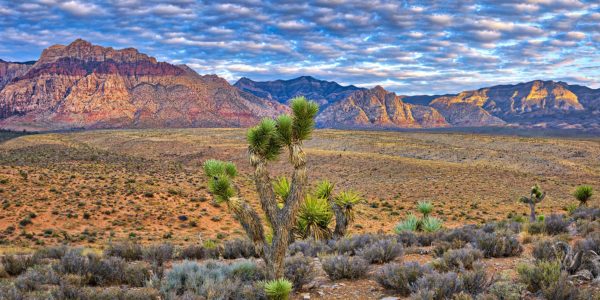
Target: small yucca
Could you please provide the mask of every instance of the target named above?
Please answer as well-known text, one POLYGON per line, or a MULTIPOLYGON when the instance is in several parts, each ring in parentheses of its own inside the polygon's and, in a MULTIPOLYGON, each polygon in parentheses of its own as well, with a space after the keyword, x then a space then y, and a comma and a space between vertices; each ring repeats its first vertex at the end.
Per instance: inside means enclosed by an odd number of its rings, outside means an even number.
POLYGON ((421 223, 422 230, 426 232, 434 232, 439 230, 442 226, 442 222, 440 219, 433 217, 427 217, 423 219, 421 223))
POLYGON ((417 205, 417 210, 421 213, 422 213, 424 218, 428 217, 429 215, 433 210, 433 206, 430 202, 424 201, 419 201, 417 205))
POLYGON ((266 282, 264 288, 265 292, 269 299, 276 300, 285 300, 289 299, 289 295, 292 289, 292 283, 285 278, 281 278, 266 282))
POLYGON ((587 206, 587 203, 589 199, 593 196, 593 188, 590 186, 586 185, 582 185, 577 187, 573 194, 574 197, 580 202, 580 206, 587 206))
POLYGON ((396 225, 395 230, 398 234, 399 233, 407 231, 417 231, 419 223, 419 219, 414 215, 412 213, 410 214, 409 214, 405 220, 401 222, 396 225))
POLYGON ((302 238, 312 238, 316 240, 328 239, 331 235, 331 231, 328 225, 332 222, 333 213, 326 199, 318 198, 308 194, 298 213, 296 230, 298 235, 302 238))

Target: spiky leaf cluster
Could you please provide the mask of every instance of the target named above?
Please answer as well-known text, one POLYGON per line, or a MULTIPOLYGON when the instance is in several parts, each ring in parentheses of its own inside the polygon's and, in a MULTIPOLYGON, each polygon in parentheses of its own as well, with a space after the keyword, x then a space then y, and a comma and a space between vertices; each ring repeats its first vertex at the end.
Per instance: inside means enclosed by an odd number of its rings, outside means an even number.
POLYGON ((206 161, 203 166, 205 174, 209 179, 208 187, 210 192, 214 195, 217 202, 228 201, 232 197, 234 197, 236 192, 233 186, 232 180, 237 174, 236 166, 232 163, 212 159, 206 161))
POLYGON ((284 278, 272 280, 265 283, 264 290, 269 299, 278 300, 285 300, 289 299, 289 295, 292 290, 293 283, 288 280, 284 278))
POLYGON ((323 180, 318 183, 313 194, 315 197, 319 198, 328 199, 332 194, 335 185, 327 180, 323 180))
POLYGON ((593 188, 590 186, 586 185, 582 185, 577 187, 573 194, 573 195, 583 206, 593 195, 593 188))
POLYGON ((273 183, 273 189, 278 198, 279 202, 284 203, 290 193, 291 187, 290 181, 284 176, 283 176, 276 178, 276 179, 273 183))
POLYGON ((346 218, 349 222, 353 222, 355 219, 355 210, 353 209, 355 205, 362 201, 361 196, 357 193, 353 191, 341 191, 335 198, 335 202, 339 207, 343 209, 344 214, 346 218))
POLYGON ((329 225, 332 221, 333 213, 327 200, 322 198, 318 198, 312 195, 307 195, 305 200, 300 208, 297 219, 297 232, 300 237, 305 238, 313 238, 317 240, 330 238, 331 234, 331 230, 329 229, 329 225))
POLYGON ((527 204, 536 204, 540 202, 544 199, 545 195, 538 184, 536 184, 531 188, 530 197, 526 197, 524 196, 520 198, 520 201, 527 204))
POLYGON ((256 126, 249 129, 247 133, 247 137, 250 152, 266 160, 275 160, 281 152, 283 146, 289 146, 293 143, 302 141, 308 139, 314 128, 315 124, 314 119, 318 111, 318 106, 315 102, 306 100, 303 96, 291 99, 292 116, 284 115, 279 116, 276 120, 265 118, 256 126))

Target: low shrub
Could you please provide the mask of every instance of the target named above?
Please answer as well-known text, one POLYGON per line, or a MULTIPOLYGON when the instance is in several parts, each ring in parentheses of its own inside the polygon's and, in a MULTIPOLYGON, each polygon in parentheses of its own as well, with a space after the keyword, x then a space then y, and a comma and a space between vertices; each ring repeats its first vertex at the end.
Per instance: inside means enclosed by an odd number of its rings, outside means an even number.
POLYGON ((463 283, 458 274, 454 272, 440 273, 434 271, 425 275, 419 279, 417 281, 415 285, 416 294, 421 296, 426 295, 428 299, 438 300, 451 299, 456 294, 463 292, 463 283))
POLYGON ((358 251, 367 246, 372 244, 381 237, 371 234, 358 234, 343 238, 337 241, 334 246, 335 250, 338 254, 345 255, 357 255, 358 251))
POLYGON ((495 299, 502 300, 520 300, 522 292, 524 288, 521 284, 517 284, 514 282, 507 280, 500 280, 492 283, 488 289, 488 293, 495 299))
POLYGON ((69 248, 65 245, 59 245, 57 246, 45 247, 38 250, 34 253, 34 257, 37 259, 60 259, 68 252, 69 248))
POLYGON ((567 254, 563 252, 563 248, 557 247, 556 246, 557 241, 552 239, 544 239, 535 243, 533 247, 532 253, 533 257, 537 260, 554 261, 558 259, 561 259, 567 254))
POLYGON ((386 263, 391 261, 403 254, 403 249, 402 245, 393 239, 381 239, 359 250, 357 254, 363 258, 370 263, 386 263))
POLYGON ((248 239, 236 239, 229 241, 225 242, 221 250, 221 254, 224 259, 230 259, 245 258, 258 257, 258 256, 255 250, 254 244, 248 239))
POLYGON ((146 283, 150 278, 152 273, 148 264, 143 262, 133 262, 126 265, 124 270, 123 277, 123 281, 127 284, 132 287, 144 287, 146 283))
POLYGON ((486 291, 491 284, 492 280, 488 278, 485 269, 483 265, 479 263, 474 263, 471 270, 467 270, 460 273, 459 276, 461 278, 462 282, 463 291, 471 295, 477 295, 486 291))
POLYGON ((405 247, 409 247, 418 245, 418 239, 415 233, 407 231, 405 231, 397 233, 396 237, 397 241, 403 245, 405 247))
POLYGON ((598 254, 600 254, 600 232, 596 232, 591 234, 586 238, 582 240, 578 241, 577 241, 574 248, 576 252, 578 251, 582 251, 586 252, 591 250, 598 254))
POLYGON ((292 282, 295 289, 301 288, 304 285, 310 282, 314 279, 315 275, 312 258, 303 256, 302 253, 294 256, 285 258, 285 278, 290 279, 292 282))
POLYGON ((71 249, 62 257, 58 263, 54 265, 55 270, 60 273, 67 274, 73 274, 84 275, 88 272, 89 264, 89 258, 81 254, 81 249, 71 249))
POLYGON ((558 281, 561 271, 561 266, 559 261, 537 261, 534 265, 526 264, 519 264, 517 267, 517 271, 520 280, 527 288, 530 292, 536 292, 544 288, 549 287, 558 281))
POLYGON ((160 266, 165 265, 163 264, 173 258, 174 249, 171 244, 160 244, 158 245, 152 245, 143 249, 143 259, 149 262, 153 265, 160 266))
POLYGON ((458 270, 473 269, 474 263, 482 258, 484 256, 480 250, 468 248, 462 248, 460 249, 455 249, 447 251, 443 256, 432 263, 433 267, 440 271, 458 270))
POLYGON ((322 259, 322 263, 323 269, 332 280, 336 280, 344 278, 351 279, 359 278, 363 277, 366 273, 368 269, 368 262, 360 257, 352 257, 344 255, 335 255, 333 256, 327 256, 322 259))
POLYGON ((485 258, 494 257, 504 257, 517 256, 522 253, 523 249, 518 240, 516 236, 511 234, 505 233, 481 233, 477 236, 476 243, 476 247, 481 250, 485 258))
POLYGON ((126 263, 125 259, 118 257, 108 257, 104 259, 101 259, 97 257, 89 256, 88 258, 86 270, 82 273, 76 273, 89 276, 88 284, 102 286, 123 283, 124 279, 126 263))
POLYGON ((258 291, 264 289, 264 284, 259 289, 256 282, 264 279, 264 273, 254 262, 248 261, 241 261, 229 265, 219 262, 211 261, 201 264, 195 262, 185 261, 181 263, 173 265, 172 269, 166 273, 161 285, 161 293, 165 299, 195 299, 199 297, 209 299, 255 299, 264 293, 264 291, 258 291))
POLYGON ((535 235, 542 234, 544 231, 544 223, 542 222, 531 222, 533 223, 528 223, 526 230, 528 234, 535 235))
POLYGON ((309 239, 307 240, 298 240, 291 244, 288 248, 288 252, 290 256, 294 256, 299 253, 300 253, 307 257, 316 257, 320 254, 325 253, 330 253, 332 249, 324 242, 320 240, 309 239))
POLYGON ((0 260, 0 262, 3 266, 5 271, 8 275, 15 276, 19 275, 24 272, 30 267, 34 266, 36 263, 35 259, 30 255, 4 255, 0 260))
POLYGON ((600 208, 590 207, 579 207, 571 214, 571 218, 574 220, 585 219, 590 221, 594 221, 595 220, 600 219, 600 208))
MULTIPOLYGON (((556 279, 556 281, 550 282, 546 285, 543 285, 541 289, 542 294, 546 299, 559 300, 567 300, 584 299, 578 297, 579 291, 574 286, 572 282, 570 282, 569 277, 566 271, 562 271, 556 279)), ((592 299, 591 297, 587 299, 592 299)))
POLYGON ((54 285, 58 284, 60 279, 59 277, 50 266, 43 266, 39 265, 32 268, 27 269, 27 271, 19 276, 15 281, 15 286, 21 291, 26 292, 31 291, 38 290, 41 285, 47 284, 54 285))
POLYGON ((375 274, 375 280, 382 286, 387 289, 393 290, 403 296, 408 296, 417 280, 430 271, 429 267, 422 266, 415 262, 409 262, 404 264, 390 263, 385 265, 375 274))
POLYGON ((130 242, 122 242, 120 243, 112 243, 105 249, 104 254, 106 256, 113 256, 120 257, 124 259, 129 261, 142 260, 144 254, 141 245, 130 242))
MULTIPOLYGON (((474 242, 478 232, 477 226, 473 225, 465 225, 465 226, 449 230, 440 235, 439 239, 447 242, 454 243, 462 242, 464 244, 474 242)), ((495 229, 491 231, 495 231, 495 229)))
POLYGON ((544 229, 547 234, 552 235, 556 235, 564 233, 567 233, 568 231, 569 222, 564 219, 562 215, 552 214, 544 219, 544 229))

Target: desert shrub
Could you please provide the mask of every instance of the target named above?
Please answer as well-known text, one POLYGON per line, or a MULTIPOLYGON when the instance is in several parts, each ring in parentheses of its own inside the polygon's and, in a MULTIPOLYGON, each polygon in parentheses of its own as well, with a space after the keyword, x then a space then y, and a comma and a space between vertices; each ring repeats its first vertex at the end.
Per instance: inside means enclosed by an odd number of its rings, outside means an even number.
POLYGON ((471 270, 467 270, 460 273, 460 277, 462 281, 462 286, 464 291, 471 295, 477 295, 486 291, 490 285, 491 281, 486 274, 485 269, 483 265, 479 263, 474 263, 471 270))
POLYGON ((21 291, 31 291, 39 289, 39 285, 48 284, 54 285, 59 283, 59 277, 50 266, 43 266, 39 265, 32 268, 30 268, 24 273, 19 276, 15 281, 15 286, 21 291))
POLYGON ((182 248, 179 254, 179 258, 182 259, 192 260, 193 259, 200 260, 205 258, 205 250, 203 246, 201 245, 189 245, 186 247, 182 248))
POLYGON ((161 244, 157 245, 152 245, 143 249, 143 259, 149 262, 154 265, 161 266, 166 262, 172 259, 174 250, 173 246, 170 244, 161 244))
POLYGON ((433 242, 439 240, 443 233, 439 231, 437 232, 433 232, 431 233, 425 232, 417 234, 418 244, 425 247, 431 246, 433 242))
POLYGON ((123 281, 130 286, 135 287, 143 287, 150 278, 151 276, 151 272, 150 268, 147 263, 141 262, 133 262, 126 265, 124 269, 123 277, 123 281))
POLYGON ((229 241, 225 242, 222 249, 222 257, 226 259, 247 258, 256 257, 258 256, 255 250, 254 244, 248 239, 236 239, 229 241))
POLYGON ((596 232, 600 232, 600 220, 590 221, 586 219, 581 219, 577 221, 576 220, 577 232, 580 233, 583 237, 587 237, 590 233, 596 232))
POLYGON ((506 233, 480 233, 477 237, 475 244, 477 248, 481 250, 486 258, 493 257, 503 257, 516 256, 520 255, 523 249, 518 240, 516 236, 506 233))
POLYGON ((418 279, 415 285, 416 293, 419 294, 427 294, 429 299, 438 300, 451 299, 454 295, 463 291, 463 284, 461 279, 456 272, 439 273, 437 272, 431 272, 418 279))
POLYGON ((357 254, 363 258, 370 263, 386 263, 395 259, 403 254, 403 246, 394 239, 381 239, 359 250, 357 254))
POLYGON ((457 270, 472 269, 476 261, 480 260, 484 256, 480 250, 467 248, 463 248, 459 249, 455 249, 447 251, 442 257, 433 262, 433 267, 441 271, 457 270))
POLYGON ((522 226, 520 222, 513 221, 511 220, 507 220, 509 221, 492 222, 484 224, 484 226, 480 229, 483 231, 489 233, 500 231, 510 230, 514 233, 520 233, 521 229, 522 226))
POLYGON ((306 240, 298 240, 288 246, 289 255, 293 256, 299 253, 303 254, 304 256, 311 257, 315 257, 321 253, 327 253, 331 252, 331 248, 325 242, 321 241, 317 241, 312 239, 306 240))
POLYGON ((555 247, 557 241, 552 239, 545 239, 538 241, 534 244, 532 252, 533 257, 537 260, 541 260, 552 261, 563 258, 567 254, 562 251, 560 247, 555 247))
POLYGON ((382 286, 387 289, 393 290, 403 296, 408 296, 412 290, 412 288, 418 279, 422 277, 426 273, 431 271, 427 266, 422 266, 415 262, 409 262, 404 264, 390 263, 385 265, 375 274, 375 280, 382 286))
POLYGON ((542 234, 544 231, 544 224, 545 223, 536 221, 537 222, 533 222, 529 223, 528 224, 526 228, 527 233, 533 235, 542 234))
POLYGON ((30 267, 36 264, 35 258, 30 255, 4 255, 0 261, 4 268, 4 270, 7 274, 12 276, 16 276, 26 271, 30 267))
POLYGON ((310 282, 314 279, 315 275, 313 265, 312 258, 303 256, 302 253, 294 256, 286 258, 285 263, 285 270, 284 272, 285 278, 289 279, 292 281, 294 288, 297 289, 310 282))
POLYGON ((580 207, 573 211, 574 212, 570 215, 573 220, 577 220, 584 219, 592 221, 599 219, 600 219, 600 208, 588 207, 580 207))
POLYGON ((248 261, 241 261, 229 265, 214 261, 210 261, 203 264, 199 264, 195 262, 185 261, 179 264, 175 264, 171 270, 166 273, 161 285, 161 292, 166 299, 174 299, 186 294, 212 299, 245 299, 242 295, 250 290, 255 291, 254 285, 256 281, 264 279, 264 273, 255 263, 248 261))
POLYGON ((546 233, 552 235, 556 235, 568 232, 568 230, 569 222, 564 219, 562 215, 552 214, 544 219, 544 229, 546 233))
POLYGON ((89 260, 87 256, 82 255, 81 249, 70 249, 60 260, 57 264, 54 265, 55 270, 61 273, 66 274, 74 274, 83 275, 88 272, 89 264, 89 260))
POLYGON ((475 225, 466 225, 465 226, 449 230, 440 235, 439 239, 447 242, 456 243, 460 242, 465 243, 470 243, 474 241, 478 231, 475 225))
POLYGON ((332 256, 327 256, 322 259, 322 263, 323 269, 332 280, 336 280, 344 278, 351 279, 359 278, 364 276, 368 269, 368 262, 360 257, 352 257, 344 255, 336 255, 332 256))
POLYGON ((592 234, 591 234, 586 238, 582 240, 576 242, 574 247, 575 251, 582 251, 586 252, 591 250, 598 254, 600 254, 600 232, 596 232, 592 234))
POLYGON ((45 247, 38 250, 34 253, 34 257, 37 259, 60 259, 68 252, 69 248, 65 245, 57 245, 59 246, 55 246, 45 247))
POLYGON ((126 262, 122 257, 109 257, 102 259, 95 257, 89 256, 87 264, 88 264, 87 271, 89 274, 89 279, 88 283, 91 285, 103 285, 118 284, 122 283, 125 272, 126 262))
POLYGON ((542 285, 541 290, 542 294, 546 299, 559 300, 572 300, 579 299, 578 295, 578 291, 570 281, 567 272, 564 271, 559 273, 558 278, 557 276, 556 281, 550 282, 546 285, 542 285))
POLYGON ((122 242, 120 243, 112 243, 105 249, 104 254, 106 256, 113 256, 120 257, 124 259, 129 261, 142 260, 144 254, 141 245, 130 242, 122 242))
POLYGON ((418 244, 418 239, 415 233, 414 232, 404 231, 405 232, 401 232, 397 233, 396 237, 398 242, 400 243, 405 247, 409 247, 414 246, 418 244))
POLYGON ((338 254, 347 255, 355 255, 363 248, 373 243, 381 237, 371 234, 358 234, 343 238, 337 241, 334 246, 335 250, 338 254))
POLYGON ((277 279, 266 282, 264 287, 266 295, 273 300, 287 300, 292 289, 292 283, 284 278, 280 278, 282 279, 277 279))
POLYGON ((160 294, 158 290, 151 288, 141 288, 137 289, 127 289, 124 294, 123 297, 124 300, 156 300, 160 299, 160 294))
POLYGON ((559 261, 537 261, 534 265, 526 264, 518 264, 517 269, 520 281, 527 287, 527 289, 532 292, 536 292, 546 287, 549 287, 558 281, 561 271, 561 266, 559 261))
POLYGON ((491 284, 488 290, 489 294, 494 297, 498 300, 517 300, 521 299, 521 295, 523 288, 523 286, 514 282, 507 280, 500 280, 491 284))
POLYGON ((433 248, 432 251, 434 256, 437 257, 441 257, 449 250, 454 249, 458 249, 462 248, 466 245, 463 241, 459 240, 454 240, 451 242, 446 241, 442 240, 439 240, 432 243, 433 248))

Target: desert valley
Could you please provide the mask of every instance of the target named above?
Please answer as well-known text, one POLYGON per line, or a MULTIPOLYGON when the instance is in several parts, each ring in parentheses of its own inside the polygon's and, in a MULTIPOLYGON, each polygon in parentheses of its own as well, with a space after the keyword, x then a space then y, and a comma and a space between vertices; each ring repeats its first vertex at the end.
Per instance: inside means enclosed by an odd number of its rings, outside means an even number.
POLYGON ((46 46, 36 61, 0 63, 0 299, 336 299, 600 299, 600 88, 536 78, 509 84, 483 85, 476 89, 404 95, 382 85, 351 84, 319 79, 311 74, 267 80, 254 80, 246 75, 233 79, 197 72, 201 67, 160 60, 135 48, 113 49, 78 38, 67 44, 46 46))

